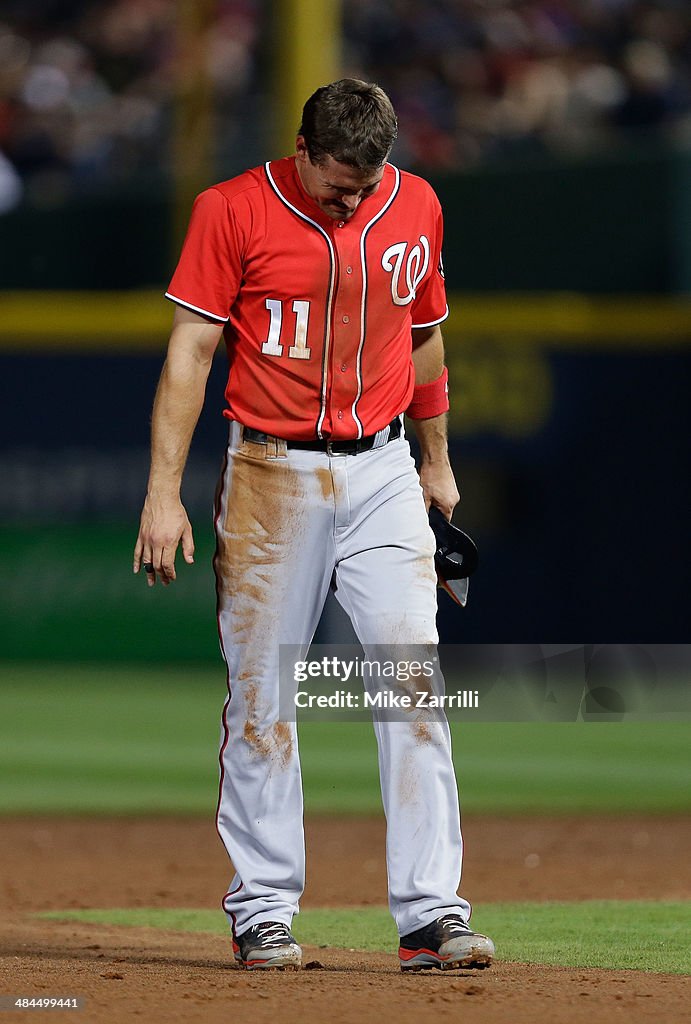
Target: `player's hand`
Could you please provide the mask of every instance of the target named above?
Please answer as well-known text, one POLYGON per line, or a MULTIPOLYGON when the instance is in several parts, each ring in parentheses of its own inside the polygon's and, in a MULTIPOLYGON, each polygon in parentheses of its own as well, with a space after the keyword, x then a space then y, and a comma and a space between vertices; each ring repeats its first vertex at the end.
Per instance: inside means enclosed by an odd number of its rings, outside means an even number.
POLYGON ((431 461, 422 460, 419 474, 427 512, 432 504, 439 508, 447 519, 450 520, 454 509, 460 500, 460 496, 451 466, 447 458, 431 461))
POLYGON ((146 573, 147 585, 153 586, 158 576, 162 584, 167 586, 176 579, 175 560, 178 545, 181 544, 184 560, 190 565, 194 560, 194 545, 192 528, 185 509, 179 499, 160 500, 149 494, 145 501, 141 517, 139 533, 134 551, 133 571, 136 575, 143 565, 146 573))

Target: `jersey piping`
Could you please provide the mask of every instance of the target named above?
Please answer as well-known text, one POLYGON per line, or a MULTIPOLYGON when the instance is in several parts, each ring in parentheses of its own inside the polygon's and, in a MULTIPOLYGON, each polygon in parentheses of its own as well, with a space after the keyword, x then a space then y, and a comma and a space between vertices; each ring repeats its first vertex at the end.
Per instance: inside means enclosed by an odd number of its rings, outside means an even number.
POLYGON ((222 317, 205 309, 194 305, 176 296, 169 292, 165 292, 165 297, 170 300, 193 311, 209 317, 220 322, 227 322, 230 317, 222 317))
POLYGON ((428 323, 416 324, 412 324, 411 327, 413 329, 419 329, 431 327, 436 326, 444 321, 448 318, 449 314, 449 309, 447 304, 446 310, 443 316, 433 321, 428 323))
POLYGON ((273 190, 282 203, 297 216, 315 228, 325 238, 329 250, 330 262, 330 281, 325 320, 325 329, 321 381, 321 407, 316 426, 316 433, 319 438, 323 440, 323 435, 321 430, 326 413, 327 383, 327 374, 333 298, 335 289, 336 269, 336 259, 333 244, 326 231, 315 221, 295 207, 281 192, 272 175, 268 160, 265 165, 265 170, 269 182, 273 190))
POLYGON ((363 426, 357 415, 357 406, 362 394, 363 386, 361 367, 361 363, 366 333, 366 314, 368 281, 365 248, 366 237, 370 229, 384 214, 388 210, 398 193, 400 186, 401 175, 399 169, 393 165, 391 165, 395 173, 395 184, 390 196, 380 211, 367 223, 362 232, 360 242, 360 253, 363 284, 361 304, 361 311, 360 326, 361 332, 356 361, 357 394, 351 408, 351 412, 358 429, 358 438, 362 438, 364 431, 363 426))

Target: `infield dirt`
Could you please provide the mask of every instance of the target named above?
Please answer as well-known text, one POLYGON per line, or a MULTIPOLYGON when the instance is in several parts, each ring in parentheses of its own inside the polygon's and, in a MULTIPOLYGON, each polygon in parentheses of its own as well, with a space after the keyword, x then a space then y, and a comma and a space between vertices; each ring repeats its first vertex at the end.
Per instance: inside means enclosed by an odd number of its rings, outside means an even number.
MULTIPOLYGON (((211 822, 200 819, 90 819, 29 818, 0 820, 0 850, 4 878, 0 902, 0 995, 80 995, 87 1001, 84 1010, 51 1011, 49 1017, 84 1024, 118 1024, 126 1020, 276 1023, 336 1022, 366 1024, 386 1016, 403 1024, 456 1019, 480 1023, 652 1021, 673 1024, 689 1019, 691 981, 685 976, 498 963, 487 971, 400 975, 395 955, 305 947, 304 963, 315 966, 298 974, 250 974, 233 966, 225 937, 36 919, 41 910, 119 907, 216 907, 231 872, 211 822)), ((689 899, 691 892, 687 866, 690 826, 685 819, 656 817, 502 818, 465 816, 466 852, 463 893, 476 904, 510 900, 689 899)), ((380 905, 386 902, 383 822, 378 819, 316 819, 307 822, 308 880, 302 907, 380 905)), ((8 1011, 2 1021, 46 1019, 46 1013, 8 1011)))

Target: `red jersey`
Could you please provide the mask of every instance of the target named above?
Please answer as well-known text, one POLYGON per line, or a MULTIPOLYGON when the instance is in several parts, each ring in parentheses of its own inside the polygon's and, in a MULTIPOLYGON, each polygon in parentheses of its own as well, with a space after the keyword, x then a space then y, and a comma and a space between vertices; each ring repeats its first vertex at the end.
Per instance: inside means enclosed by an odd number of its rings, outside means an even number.
POLYGON ((302 187, 293 156, 258 167, 206 190, 197 197, 181 256, 166 296, 177 303, 226 325, 224 333, 230 364, 224 415, 248 426, 289 440, 350 439, 376 433, 410 405, 414 384, 411 327, 433 327, 448 316, 441 259, 442 217, 439 201, 427 181, 387 164, 381 184, 375 194, 362 200, 349 221, 337 222, 325 215, 302 187))

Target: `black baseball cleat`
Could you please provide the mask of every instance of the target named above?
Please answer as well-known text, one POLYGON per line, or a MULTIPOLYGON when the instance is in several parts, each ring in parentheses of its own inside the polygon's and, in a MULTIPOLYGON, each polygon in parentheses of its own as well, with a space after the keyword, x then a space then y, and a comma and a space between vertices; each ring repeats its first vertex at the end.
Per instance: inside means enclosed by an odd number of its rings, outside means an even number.
POLYGON ((266 969, 289 970, 300 970, 302 951, 286 925, 279 922, 264 922, 252 927, 237 937, 233 934, 233 949, 235 960, 247 970, 266 969))
POLYGON ((460 915, 447 914, 423 928, 400 938, 399 957, 401 971, 416 971, 432 968, 447 970, 462 968, 485 968, 491 965, 494 954, 494 944, 491 939, 482 934, 473 932, 460 915))

